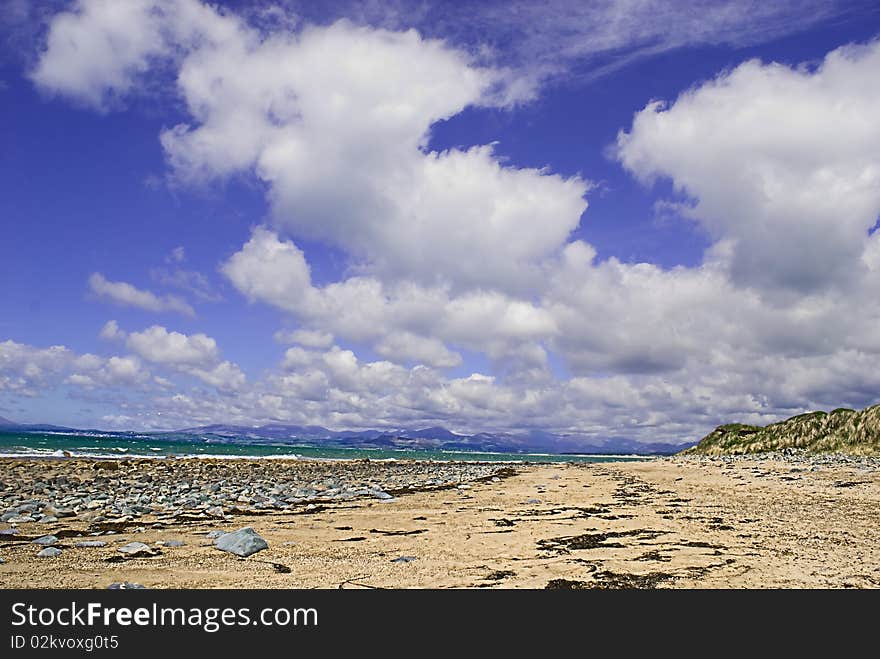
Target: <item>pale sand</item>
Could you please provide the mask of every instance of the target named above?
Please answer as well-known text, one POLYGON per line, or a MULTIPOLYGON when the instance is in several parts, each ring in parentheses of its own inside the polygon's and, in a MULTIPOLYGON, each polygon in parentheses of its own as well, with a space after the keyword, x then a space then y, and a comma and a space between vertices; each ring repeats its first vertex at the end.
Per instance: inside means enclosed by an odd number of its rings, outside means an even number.
MULTIPOLYGON (((543 588, 556 579, 587 586, 645 586, 683 588, 815 588, 872 587, 880 586, 880 479, 876 471, 851 466, 792 473, 792 463, 741 461, 731 463, 674 459, 631 463, 518 466, 516 475, 497 482, 474 483, 471 488, 412 493, 385 504, 372 499, 332 503, 313 514, 274 513, 258 516, 238 516, 226 523, 193 522, 157 529, 101 537, 109 543, 103 548, 73 548, 74 538, 62 538, 63 554, 55 559, 36 558, 38 546, 0 539, 0 587, 103 588, 113 582, 130 581, 152 588, 333 588, 380 587, 403 588, 543 588), (217 528, 231 530, 250 525, 269 541, 270 548, 243 560, 219 551, 201 533, 217 528), (185 547, 163 549, 160 556, 116 560, 122 541, 148 542, 171 538, 185 540, 185 547), (583 535, 573 548, 553 539, 583 535), (412 535, 387 535, 375 531, 416 531, 412 535), (412 562, 391 563, 398 556, 417 556, 412 562), (288 567, 290 573, 279 573, 273 563, 288 567)), ((21 533, 33 536, 59 529, 85 529, 87 524, 65 520, 56 525, 22 524, 21 533)))

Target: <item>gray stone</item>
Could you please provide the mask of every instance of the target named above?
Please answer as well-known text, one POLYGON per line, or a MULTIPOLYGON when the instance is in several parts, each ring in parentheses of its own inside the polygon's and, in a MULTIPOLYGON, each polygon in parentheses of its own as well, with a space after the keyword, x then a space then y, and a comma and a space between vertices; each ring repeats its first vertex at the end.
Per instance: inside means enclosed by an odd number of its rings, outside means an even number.
POLYGON ((60 549, 50 546, 43 549, 37 553, 37 557, 46 558, 56 557, 62 553, 60 549))
POLYGON ((58 538, 53 535, 46 535, 36 539, 32 541, 33 544, 37 544, 47 546, 53 545, 58 542, 58 538))
POLYGON ((118 548, 117 551, 132 556, 140 555, 144 553, 148 554, 152 554, 153 550, 147 545, 141 542, 134 541, 118 548))
POLYGON ((35 520, 34 518, 28 515, 15 515, 5 520, 0 520, 1 521, 7 521, 14 524, 21 523, 25 523, 34 522, 35 520))
POLYGON ((394 497, 390 494, 381 490, 377 490, 372 492, 373 496, 378 499, 383 500, 393 499, 394 497))
POLYGON ((214 545, 217 549, 243 557, 249 556, 260 551, 268 548, 268 543, 261 537, 250 527, 244 527, 233 532, 225 534, 215 539, 214 545))
POLYGON ((106 541, 96 540, 89 540, 85 541, 80 541, 75 543, 75 547, 80 548, 88 548, 103 547, 107 545, 106 541))
POLYGON ((408 563, 419 559, 415 556, 410 556, 404 555, 391 560, 392 563, 408 563))
POLYGON ((167 547, 181 547, 185 546, 186 542, 176 539, 170 539, 166 540, 157 542, 160 546, 167 547))
POLYGON ((14 528, 10 528, 6 529, 0 530, 0 536, 8 536, 17 535, 19 532, 19 530, 14 528))
POLYGON ((44 515, 37 521, 40 523, 50 523, 57 522, 58 518, 54 516, 48 515, 44 515))
POLYGON ((529 498, 526 503, 529 504, 540 504, 541 502, 541 500, 536 498, 529 498))
POLYGON ((227 532, 226 531, 218 530, 212 530, 206 534, 206 537, 210 539, 215 539, 220 537, 226 534, 227 532))

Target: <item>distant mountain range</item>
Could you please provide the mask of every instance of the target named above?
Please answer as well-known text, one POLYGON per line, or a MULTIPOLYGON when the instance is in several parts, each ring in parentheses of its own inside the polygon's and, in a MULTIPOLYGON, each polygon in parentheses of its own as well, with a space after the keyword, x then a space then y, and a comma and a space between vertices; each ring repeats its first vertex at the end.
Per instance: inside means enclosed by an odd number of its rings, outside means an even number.
POLYGON ((875 405, 860 411, 840 407, 830 412, 819 411, 802 414, 764 427, 741 424, 727 424, 718 427, 696 445, 684 452, 691 454, 714 455, 746 454, 787 449, 799 449, 811 452, 838 452, 860 455, 880 455, 880 405, 875 405))
POLYGON ((18 424, 0 416, 0 430, 30 432, 98 432, 111 436, 146 436, 171 439, 186 437, 204 437, 219 441, 237 441, 246 440, 251 443, 281 443, 302 446, 330 448, 368 448, 499 452, 510 453, 591 454, 632 454, 653 455, 677 453, 694 443, 643 443, 626 438, 614 437, 599 441, 585 436, 556 434, 538 430, 531 430, 518 433, 495 433, 483 432, 472 435, 458 434, 442 427, 385 430, 335 431, 319 426, 303 426, 280 424, 268 424, 257 427, 221 424, 215 424, 161 432, 120 432, 78 429, 44 424, 18 424))

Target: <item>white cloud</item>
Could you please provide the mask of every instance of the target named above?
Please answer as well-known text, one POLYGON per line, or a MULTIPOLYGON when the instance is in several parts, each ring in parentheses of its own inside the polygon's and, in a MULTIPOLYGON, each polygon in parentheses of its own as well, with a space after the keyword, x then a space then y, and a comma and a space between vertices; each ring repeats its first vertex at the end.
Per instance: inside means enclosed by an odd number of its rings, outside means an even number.
POLYGON ((530 287, 537 262, 556 251, 578 224, 589 184, 576 177, 567 179, 542 170, 504 167, 487 146, 431 154, 424 151, 431 125, 473 105, 507 103, 505 70, 478 66, 470 56, 437 40, 424 39, 414 30, 393 32, 345 22, 263 37, 229 14, 221 14, 192 0, 143 1, 125 7, 89 0, 75 13, 57 16, 51 27, 48 44, 34 77, 45 87, 104 106, 104 96, 124 94, 152 56, 167 56, 179 70, 178 87, 192 120, 165 131, 160 137, 171 165, 181 180, 202 180, 251 171, 269 187, 275 225, 296 236, 332 242, 385 278, 404 276, 429 284, 492 285, 509 291, 530 287))
POLYGON ((128 92, 133 86, 135 77, 147 70, 151 58, 165 51, 168 46, 162 34, 162 17, 155 11, 158 4, 150 0, 130 0, 126 2, 116 2, 112 0, 79 0, 70 12, 58 13, 51 21, 46 50, 32 74, 33 81, 41 88, 66 95, 84 103, 99 108, 105 107, 112 99, 128 92))
POLYGON ((309 268, 302 251, 289 241, 280 241, 277 235, 262 227, 254 229, 251 239, 241 249, 222 265, 221 270, 247 299, 264 301, 284 309, 293 311, 308 303, 305 299, 311 292, 311 278, 309 268))
POLYGON ((196 0, 76 0, 70 10, 56 14, 50 22, 45 49, 30 76, 40 89, 62 95, 99 110, 106 110, 119 103, 124 96, 137 90, 137 85, 159 58, 178 56, 180 49, 203 39, 219 44, 239 30, 237 19, 232 16, 222 17, 212 8, 196 0))
POLYGON ((137 288, 129 283, 111 281, 99 273, 93 273, 89 279, 90 290, 98 297, 107 299, 119 305, 135 307, 155 312, 174 311, 187 316, 195 316, 193 308, 185 301, 177 296, 169 295, 160 297, 149 291, 137 288))
POLYGON ((127 347, 149 362, 164 365, 174 370, 194 376, 209 385, 222 390, 237 390, 245 383, 246 377, 237 365, 231 362, 219 360, 219 350, 214 339, 202 333, 188 335, 173 331, 169 332, 165 327, 154 325, 140 332, 130 332, 126 343, 127 347))
POLYGON ((880 114, 880 88, 875 84, 880 62, 880 42, 832 51, 816 69, 750 61, 683 94, 669 107, 655 101, 636 115, 631 130, 618 136, 618 157, 626 167, 646 182, 657 176, 670 176, 676 188, 694 201, 685 214, 703 224, 716 241, 715 258, 729 258, 731 278, 739 284, 804 292, 831 285, 850 286, 862 275, 858 266, 867 242, 867 234, 880 213, 880 127, 874 118, 880 114))
POLYGON ((184 179, 206 179, 250 170, 268 184, 276 227, 299 237, 322 240, 340 246, 366 267, 388 278, 403 276, 430 284, 448 281, 464 285, 489 284, 506 288, 526 288, 534 276, 535 262, 556 251, 579 222, 588 185, 578 178, 566 179, 543 171, 502 167, 489 146, 438 153, 423 152, 430 125, 471 105, 492 102, 488 95, 498 82, 499 72, 472 65, 463 54, 409 32, 395 33, 338 23, 325 28, 308 28, 295 37, 276 37, 249 47, 243 43, 234 49, 203 49, 183 60, 179 80, 180 91, 187 101, 195 123, 164 132, 162 142, 174 170, 184 179))
POLYGON ((41 348, 8 340, 0 343, 0 390, 27 396, 37 396, 64 383, 87 388, 102 386, 122 386, 139 384, 149 376, 135 357, 112 357, 108 359, 89 353, 78 355, 68 348, 60 345, 41 348))
POLYGON ((0 389, 31 396, 36 395, 39 389, 46 386, 70 365, 75 356, 67 347, 58 345, 47 348, 39 348, 9 340, 0 342, 0 389))
POLYGON ((455 366, 461 358, 444 344, 451 343, 475 350, 492 350, 494 358, 502 359, 522 342, 541 340, 556 334, 556 323, 551 314, 538 306, 494 291, 476 291, 455 295, 451 286, 425 286, 405 280, 387 285, 373 277, 357 276, 321 287, 313 287, 304 254, 290 241, 281 240, 274 232, 258 226, 248 242, 220 268, 238 289, 251 300, 263 302, 292 313, 309 326, 350 341, 372 343, 379 354, 401 362, 420 361, 433 366, 455 366))
POLYGON ((223 361, 210 368, 192 368, 189 372, 200 379, 207 384, 220 390, 229 392, 238 390, 246 383, 246 376, 235 363, 227 361, 223 361))
POLYGON ((140 332, 131 332, 127 340, 127 346, 143 358, 151 362, 172 365, 201 366, 216 363, 219 353, 215 340, 202 333, 187 335, 173 331, 169 332, 163 326, 154 325, 140 332))
POLYGON ((116 320, 110 320, 103 326, 99 334, 100 338, 111 341, 118 340, 124 340, 128 334, 120 329, 116 320))
POLYGON ((449 350, 440 340, 419 336, 409 332, 391 332, 376 347, 377 354, 395 361, 410 361, 434 367, 452 367, 460 365, 462 361, 461 355, 449 350))

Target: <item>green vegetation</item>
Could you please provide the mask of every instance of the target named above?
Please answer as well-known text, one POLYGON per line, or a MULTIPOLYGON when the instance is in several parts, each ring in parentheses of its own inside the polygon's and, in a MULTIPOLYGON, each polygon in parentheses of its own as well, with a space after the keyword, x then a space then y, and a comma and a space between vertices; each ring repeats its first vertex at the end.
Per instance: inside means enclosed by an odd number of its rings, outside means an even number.
POLYGON ((859 411, 843 408, 834 409, 830 414, 823 411, 806 413, 763 427, 733 423, 719 426, 693 447, 682 452, 684 454, 709 455, 742 454, 794 449, 817 453, 822 452, 839 452, 857 455, 880 455, 880 404, 859 411))

